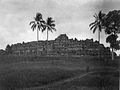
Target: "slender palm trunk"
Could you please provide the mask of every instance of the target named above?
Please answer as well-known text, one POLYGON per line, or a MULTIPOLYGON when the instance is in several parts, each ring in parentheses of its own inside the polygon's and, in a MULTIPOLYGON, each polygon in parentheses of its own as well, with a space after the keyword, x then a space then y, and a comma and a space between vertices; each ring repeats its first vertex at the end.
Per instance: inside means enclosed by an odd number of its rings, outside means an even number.
POLYGON ((47 43, 46 50, 46 54, 48 54, 48 28, 47 30, 47 43))
POLYGON ((39 30, 37 28, 37 56, 38 54, 38 47, 39 35, 39 30))
POLYGON ((100 29, 98 32, 98 40, 100 44, 100 29))
POLYGON ((39 41, 39 30, 37 28, 37 41, 39 41))
MULTIPOLYGON (((98 41, 100 45, 100 31, 100 30, 98 30, 98 41)), ((99 44, 98 47, 98 57, 100 57, 100 46, 99 44)))
POLYGON ((113 47, 112 50, 112 60, 114 60, 114 56, 113 47))

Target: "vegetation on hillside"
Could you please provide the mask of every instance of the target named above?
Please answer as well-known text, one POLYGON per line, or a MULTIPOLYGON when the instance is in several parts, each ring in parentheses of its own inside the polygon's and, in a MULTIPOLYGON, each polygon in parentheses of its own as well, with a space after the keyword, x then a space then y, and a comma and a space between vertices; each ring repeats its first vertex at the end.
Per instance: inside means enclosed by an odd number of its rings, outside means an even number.
POLYGON ((112 50, 112 60, 114 60, 114 50, 119 50, 120 48, 120 44, 118 40, 116 39, 118 39, 118 35, 120 32, 120 10, 112 10, 114 11, 110 11, 106 14, 102 14, 102 11, 99 12, 98 17, 97 14, 94 16, 96 18, 95 22, 91 23, 90 26, 93 26, 89 29, 91 30, 92 28, 94 33, 97 28, 98 28, 99 31, 101 31, 101 29, 104 29, 105 34, 109 37, 106 38, 106 42, 111 44, 110 45, 110 46, 112 50))

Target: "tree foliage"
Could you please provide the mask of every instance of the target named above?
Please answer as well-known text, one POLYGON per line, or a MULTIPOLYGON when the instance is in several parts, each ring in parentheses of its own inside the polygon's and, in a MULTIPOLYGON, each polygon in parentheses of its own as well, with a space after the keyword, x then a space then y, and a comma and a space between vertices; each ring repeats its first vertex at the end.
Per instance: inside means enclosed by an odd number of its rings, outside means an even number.
POLYGON ((110 47, 115 49, 116 50, 120 49, 119 48, 119 44, 117 40, 118 36, 116 34, 112 34, 110 35, 106 38, 106 42, 109 43, 110 43, 110 47))
MULTIPOLYGON (((103 28, 106 34, 107 35, 109 36, 106 38, 106 42, 109 43, 110 43, 110 48, 112 48, 112 55, 115 49, 116 50, 120 49, 120 45, 119 47, 120 44, 118 40, 117 41, 118 37, 118 34, 120 34, 120 10, 112 10, 114 11, 110 11, 106 14, 102 13, 102 11, 99 12, 97 16, 97 14, 94 15, 95 19, 95 21, 88 26, 90 26, 90 30, 94 30, 93 31, 94 34, 97 28, 99 31, 100 32, 103 28)), ((99 41, 100 39, 100 34, 98 34, 99 36, 99 41)))
POLYGON ((105 16, 104 12, 103 14, 101 10, 97 15, 95 12, 95 15, 93 15, 95 19, 96 20, 89 25, 90 26, 90 30, 94 30, 93 31, 94 34, 97 28, 100 32, 101 32, 103 24, 103 21, 105 16))
POLYGON ((119 34, 120 32, 120 10, 115 10, 111 11, 107 14, 105 19, 104 19, 105 33, 108 34, 119 34))
POLYGON ((118 35, 120 32, 120 10, 115 10, 108 12, 108 13, 105 18, 104 20, 104 24, 103 24, 105 28, 105 33, 109 35, 106 39, 106 42, 109 43, 110 43, 110 47, 115 49, 116 50, 120 49, 119 46, 119 42, 117 41, 118 37, 118 35))
POLYGON ((12 54, 12 48, 9 44, 7 45, 5 50, 7 54, 12 54))
POLYGON ((42 33, 43 32, 47 29, 49 31, 53 32, 53 30, 56 31, 54 22, 56 22, 51 18, 53 17, 48 17, 44 25, 44 29, 42 29, 42 33))
POLYGON ((108 12, 108 13, 104 19, 104 24, 103 25, 105 28, 105 33, 109 36, 106 38, 106 42, 111 44, 110 45, 110 46, 112 50, 112 60, 114 60, 114 50, 119 50, 120 49, 119 42, 117 39, 118 39, 118 34, 120 34, 120 10, 115 10, 108 12))
POLYGON ((31 28, 34 32, 35 29, 41 30, 39 29, 44 29, 44 26, 45 22, 42 17, 42 14, 41 13, 37 13, 36 16, 35 18, 34 16, 34 21, 32 21, 30 22, 31 28))

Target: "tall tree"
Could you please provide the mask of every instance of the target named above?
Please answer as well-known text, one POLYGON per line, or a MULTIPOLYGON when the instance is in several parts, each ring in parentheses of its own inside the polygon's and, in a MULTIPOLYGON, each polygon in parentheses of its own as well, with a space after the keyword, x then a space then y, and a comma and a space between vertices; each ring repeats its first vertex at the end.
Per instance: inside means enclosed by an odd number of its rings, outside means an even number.
MULTIPOLYGON (((92 29, 94 34, 97 29, 98 31, 98 40, 100 44, 100 32, 102 31, 104 18, 105 18, 105 14, 103 12, 102 14, 102 10, 101 12, 100 10, 98 14, 95 13, 95 15, 93 15, 95 19, 96 20, 89 25, 91 31, 92 29)), ((100 54, 98 49, 98 56, 100 54)), ((98 48, 99 48, 99 47, 98 46, 98 48)))
POLYGON ((106 38, 106 42, 109 43, 110 43, 110 47, 112 50, 112 60, 114 60, 114 50, 118 50, 119 48, 119 44, 117 40, 118 36, 116 34, 112 34, 110 35, 106 38))
POLYGON ((36 16, 35 16, 33 21, 30 22, 31 28, 34 32, 35 28, 37 31, 37 55, 38 53, 38 47, 39 35, 39 31, 43 29, 44 29, 44 25, 45 21, 43 20, 42 15, 41 13, 36 13, 36 16))
POLYGON ((36 17, 34 17, 34 21, 32 21, 30 22, 31 28, 34 32, 35 29, 37 29, 37 41, 39 41, 39 31, 43 29, 44 27, 44 21, 42 17, 42 14, 40 13, 36 13, 36 17))
POLYGON ((44 26, 45 26, 42 30, 43 33, 46 29, 47 33, 47 38, 46 42, 47 40, 46 52, 48 52, 48 35, 49 33, 47 32, 52 31, 50 32, 56 31, 54 22, 56 22, 51 18, 53 17, 48 17, 46 21, 44 26))
POLYGON ((115 48, 116 50, 120 48, 118 48, 119 46, 119 44, 117 40, 118 36, 119 33, 120 35, 120 10, 115 10, 108 12, 108 14, 106 16, 105 21, 104 19, 104 24, 103 24, 105 28, 105 32, 108 36, 109 35, 106 39, 107 40, 105 41, 110 43, 110 47, 112 48, 112 60, 114 60, 114 56, 113 52, 115 48))

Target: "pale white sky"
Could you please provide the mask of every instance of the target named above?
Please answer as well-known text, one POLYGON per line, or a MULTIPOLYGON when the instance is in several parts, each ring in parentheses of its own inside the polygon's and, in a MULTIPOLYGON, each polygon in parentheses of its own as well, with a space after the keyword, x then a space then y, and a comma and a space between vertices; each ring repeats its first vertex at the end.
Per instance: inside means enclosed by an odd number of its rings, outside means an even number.
MULTIPOLYGON (((83 39, 90 38, 94 38, 94 40, 97 40, 97 31, 94 35, 89 29, 89 24, 94 21, 93 15, 101 10, 103 10, 103 12, 107 13, 107 12, 115 9, 120 10, 120 0, 0 0, 0 49, 5 48, 7 44, 12 44, 22 42, 35 41, 36 39, 36 32, 34 32, 30 29, 29 22, 34 19, 33 18, 37 12, 39 12, 43 14, 43 17, 46 21, 46 18, 51 16, 55 20, 56 26, 57 31, 53 33, 50 32, 49 37, 49 39, 54 39, 59 35, 65 33, 70 37, 68 38, 75 38, 75 36, 78 40, 83 39)), ((103 33, 101 33, 101 43, 103 43, 108 46, 110 45, 108 44, 106 44, 105 41, 105 34, 103 33)), ((46 40, 46 32, 42 33, 40 31, 40 40, 46 40)), ((117 53, 120 54, 120 52, 117 53)))

